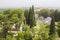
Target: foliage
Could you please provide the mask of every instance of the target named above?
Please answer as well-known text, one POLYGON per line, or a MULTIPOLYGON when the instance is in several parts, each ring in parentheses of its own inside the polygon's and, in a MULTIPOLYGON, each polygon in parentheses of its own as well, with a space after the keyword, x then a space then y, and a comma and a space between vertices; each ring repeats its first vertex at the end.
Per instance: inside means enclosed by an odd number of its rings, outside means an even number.
POLYGON ((41 9, 39 12, 39 16, 43 16, 44 18, 49 17, 51 13, 49 9, 41 9))
POLYGON ((57 40, 57 36, 56 32, 55 21, 53 16, 51 21, 50 28, 50 34, 49 32, 50 38, 48 39, 53 40, 57 40))
POLYGON ((18 33, 18 34, 17 38, 16 36, 17 40, 24 40, 24 32, 22 32, 18 33))
POLYGON ((7 35, 6 38, 6 40, 16 40, 16 38, 9 35, 7 35))
POLYGON ((57 35, 58 37, 57 33, 58 31, 58 35, 60 31, 60 24, 59 22, 57 26, 56 24, 55 26, 55 22, 60 21, 60 11, 56 10, 45 9, 41 9, 38 13, 38 10, 37 12, 39 16, 38 17, 44 20, 44 18, 48 17, 49 16, 52 18, 51 23, 50 25, 43 23, 45 22, 41 23, 43 22, 40 23, 37 18, 37 20, 35 20, 35 15, 34 6, 30 7, 30 8, 25 10, 19 9, 8 9, 4 11, 2 12, 4 13, 0 13, 0 28, 2 28, 0 31, 0 40, 57 40, 57 35), (11 28, 15 31, 11 36, 10 33, 7 31, 12 31, 11 28), (11 27, 15 24, 15 30, 11 27), (56 32, 56 26, 58 27, 58 29, 56 32), (23 31, 20 31, 20 27, 22 27, 21 30, 23 31), (19 34, 15 36, 12 36, 16 34, 19 34))
POLYGON ((27 10, 25 10, 25 12, 24 15, 25 13, 26 23, 31 27, 32 27, 36 25, 35 17, 34 6, 30 7, 29 11, 27 10), (32 22, 32 23, 31 24, 31 22, 32 22))
POLYGON ((23 31, 18 33, 18 34, 17 38, 16 36, 17 40, 32 40, 32 37, 29 27, 26 25, 23 26, 23 31))
POLYGON ((48 40, 49 37, 49 26, 44 24, 40 24, 39 22, 37 25, 39 25, 39 26, 36 26, 36 28, 34 28, 35 33, 33 34, 34 36, 33 40, 48 40), (40 25, 39 24, 40 24, 40 25), (36 31, 35 30, 36 30, 36 31))

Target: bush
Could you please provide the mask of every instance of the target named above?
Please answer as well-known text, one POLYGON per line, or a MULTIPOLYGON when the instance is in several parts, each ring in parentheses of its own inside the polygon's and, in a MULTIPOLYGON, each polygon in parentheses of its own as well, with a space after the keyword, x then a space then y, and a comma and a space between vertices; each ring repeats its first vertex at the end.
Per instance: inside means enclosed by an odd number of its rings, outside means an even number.
POLYGON ((52 34, 54 35, 49 36, 49 40, 58 40, 57 37, 58 39, 58 35, 56 34, 52 34))
POLYGON ((0 40, 5 40, 5 38, 0 38, 0 40))
POLYGON ((24 38, 24 32, 21 32, 17 34, 19 35, 15 38, 18 40, 23 40, 24 38))
POLYGON ((16 38, 11 36, 12 35, 7 35, 6 38, 6 40, 16 40, 16 38))
POLYGON ((32 40, 32 36, 30 31, 26 31, 24 37, 25 40, 32 40))
MULTIPOLYGON (((44 24, 40 24, 39 27, 40 28, 35 34, 33 40, 48 40, 49 36, 49 26, 44 24)), ((37 26, 36 25, 36 27, 37 27, 37 26)))

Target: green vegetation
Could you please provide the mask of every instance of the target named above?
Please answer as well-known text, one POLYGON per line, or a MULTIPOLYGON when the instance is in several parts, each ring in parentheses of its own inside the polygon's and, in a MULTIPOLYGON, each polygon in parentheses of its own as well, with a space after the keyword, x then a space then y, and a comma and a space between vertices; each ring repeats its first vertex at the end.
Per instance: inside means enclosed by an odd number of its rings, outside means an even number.
POLYGON ((31 7, 28 9, 23 10, 23 9, 8 9, 4 11, 2 13, 0 12, 0 40, 58 40, 59 37, 60 37, 60 22, 59 21, 60 21, 60 11, 59 10, 41 9, 41 10, 36 12, 34 11, 34 6, 31 7), (49 23, 45 23, 44 18, 51 17, 52 19, 50 24, 49 23), (38 18, 37 19, 35 18, 35 14, 38 14, 38 18), (41 18, 41 20, 39 21, 38 19, 40 19, 41 18), (43 20, 42 22, 41 20, 43 20), (40 21, 41 21, 41 22, 40 21))
POLYGON ((25 10, 25 14, 26 22, 29 26, 30 24, 30 28, 31 27, 36 25, 35 16, 34 7, 33 5, 31 9, 31 6, 28 13, 28 10, 25 10), (32 23, 31 24, 31 22, 32 22, 32 23))

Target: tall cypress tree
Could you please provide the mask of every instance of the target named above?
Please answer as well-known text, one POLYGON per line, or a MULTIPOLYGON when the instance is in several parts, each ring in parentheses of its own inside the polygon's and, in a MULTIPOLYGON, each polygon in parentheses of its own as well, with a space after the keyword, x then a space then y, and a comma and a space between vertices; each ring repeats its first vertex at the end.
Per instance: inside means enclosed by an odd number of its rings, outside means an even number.
POLYGON ((56 30, 55 25, 55 19, 53 15, 51 22, 50 27, 50 29, 49 40, 57 40, 57 36, 58 38, 55 28, 56 30))
POLYGON ((35 14, 34 10, 34 6, 32 4, 32 18, 33 22, 32 20, 33 24, 32 26, 35 26, 36 25, 35 14))
POLYGON ((55 20, 53 16, 51 21, 50 28, 50 35, 55 34, 55 20))
POLYGON ((57 16, 58 18, 57 12, 58 14, 58 10, 55 10, 54 14, 53 14, 56 22, 57 20, 58 22, 57 16))
POLYGON ((31 9, 30 7, 29 14, 29 21, 30 27, 35 26, 36 25, 35 16, 34 10, 34 6, 33 5, 31 9))
POLYGON ((34 6, 33 6, 31 7, 30 7, 29 11, 27 10, 25 10, 24 15, 25 13, 26 23, 27 24, 31 27, 35 26, 36 24, 35 17, 34 6))
POLYGON ((29 25, 29 19, 28 21, 29 15, 29 11, 26 9, 24 12, 25 19, 25 23, 29 25))

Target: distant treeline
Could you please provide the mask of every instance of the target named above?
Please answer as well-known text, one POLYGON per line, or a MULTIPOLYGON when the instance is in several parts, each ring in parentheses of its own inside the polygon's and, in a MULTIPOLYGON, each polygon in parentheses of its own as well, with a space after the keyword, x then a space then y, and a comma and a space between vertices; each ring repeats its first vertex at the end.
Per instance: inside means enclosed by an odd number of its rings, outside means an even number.
POLYGON ((35 12, 39 14, 39 17, 42 16, 45 18, 47 17, 51 17, 54 16, 55 20, 56 21, 60 21, 60 10, 56 9, 40 9, 42 10, 35 12))

